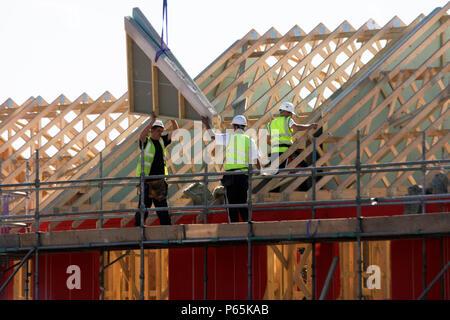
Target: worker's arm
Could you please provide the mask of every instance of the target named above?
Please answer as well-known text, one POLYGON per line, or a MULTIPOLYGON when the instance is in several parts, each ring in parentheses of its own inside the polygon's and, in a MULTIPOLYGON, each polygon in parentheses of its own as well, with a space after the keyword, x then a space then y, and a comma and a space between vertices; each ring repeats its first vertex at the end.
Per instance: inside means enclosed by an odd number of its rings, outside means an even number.
POLYGON ((265 125, 265 128, 267 131, 268 132, 266 140, 267 140, 267 145, 269 145, 270 147, 271 143, 271 133, 269 129, 270 121, 265 125))
POLYGON ((179 128, 178 124, 176 120, 171 120, 172 126, 172 128, 168 135, 168 140, 171 140, 173 132, 179 128))
POLYGON ((202 122, 205 126, 207 130, 208 131, 209 131, 211 138, 211 139, 215 140, 215 135, 213 131, 210 126, 209 122, 209 118, 205 117, 202 117, 202 122))
POLYGON ((310 129, 310 128, 315 129, 319 128, 317 123, 312 123, 310 124, 303 125, 301 124, 295 124, 291 126, 294 132, 300 131, 304 131, 310 129))
POLYGON ((256 166, 257 170, 261 170, 261 165, 259 159, 257 159, 257 161, 256 166))
POLYGON ((261 155, 258 149, 254 140, 252 138, 250 141, 250 148, 251 159, 251 163, 254 163, 256 159, 256 163, 255 166, 257 170, 261 170, 261 165, 259 159, 261 156, 261 155))
POLYGON ((154 112, 152 110, 150 122, 142 131, 140 135, 140 141, 144 144, 147 138, 150 134, 149 133, 156 119, 156 116, 154 112))

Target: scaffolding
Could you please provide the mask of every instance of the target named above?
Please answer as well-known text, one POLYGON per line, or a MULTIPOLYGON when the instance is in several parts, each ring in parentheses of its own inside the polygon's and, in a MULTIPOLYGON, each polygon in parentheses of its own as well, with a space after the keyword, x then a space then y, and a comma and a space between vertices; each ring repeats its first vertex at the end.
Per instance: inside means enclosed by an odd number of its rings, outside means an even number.
MULTIPOLYGON (((298 133, 293 137, 294 143, 280 158, 280 162, 292 157, 288 166, 274 175, 263 175, 252 167, 249 171, 249 202, 241 205, 225 205, 209 203, 206 195, 220 183, 219 176, 225 174, 217 163, 208 166, 202 162, 203 151, 213 144, 203 138, 203 129, 197 130, 190 142, 194 150, 192 162, 176 166, 176 157, 166 159, 171 174, 164 177, 172 187, 169 191, 171 206, 164 208, 143 208, 142 199, 136 200, 135 186, 139 183, 141 191, 144 177, 133 177, 136 168, 138 132, 145 126, 148 117, 130 112, 129 91, 116 100, 108 91, 95 100, 84 94, 73 101, 62 95, 49 104, 40 97, 29 99, 19 106, 10 99, 0 105, 0 191, 3 210, 0 225, 11 229, 0 238, 0 256, 17 257, 22 260, 13 268, 28 267, 27 260, 34 256, 37 268, 40 252, 89 248, 102 250, 134 248, 140 250, 141 262, 140 299, 143 295, 144 271, 142 267, 144 248, 204 247, 204 264, 207 264, 208 246, 230 244, 247 245, 249 262, 247 273, 248 299, 252 298, 253 278, 251 264, 252 246, 261 243, 316 243, 324 241, 357 241, 358 296, 361 300, 361 242, 365 239, 390 239, 400 237, 423 237, 423 290, 421 298, 425 298, 427 291, 449 267, 441 260, 441 271, 431 283, 426 283, 425 237, 449 235, 447 213, 425 215, 426 205, 449 203, 448 190, 428 195, 426 188, 428 174, 449 168, 449 161, 448 54, 449 2, 444 7, 435 9, 428 16, 420 15, 407 26, 397 16, 380 28, 371 18, 357 30, 346 21, 330 32, 322 22, 308 34, 296 25, 284 35, 272 28, 260 36, 254 29, 238 40, 196 77, 195 81, 224 121, 214 127, 224 129, 235 113, 247 116, 250 129, 260 129, 273 117, 283 100, 295 104, 300 123, 318 122, 319 129, 312 133, 298 133), (150 211, 149 220, 154 221, 157 210, 167 210, 176 218, 195 214, 197 224, 165 226, 174 234, 170 237, 158 227, 125 228, 137 212, 150 211), (77 243, 51 242, 53 226, 71 220, 73 229, 84 221, 96 219, 96 226, 89 235, 90 240, 77 243), (214 233, 207 222, 210 215, 226 213, 229 207, 245 207, 249 208, 250 220, 247 224, 215 224, 222 233, 214 233), (284 221, 271 225, 257 221, 259 212, 311 210, 311 219, 293 222, 289 226, 296 232, 291 232, 284 221), (362 217, 363 208, 397 205, 411 206, 415 214, 379 219, 362 217), (326 208, 354 208, 354 218, 346 218, 347 225, 327 226, 327 220, 318 219, 318 210, 326 208), (203 203, 191 205, 183 196, 186 183, 203 183, 203 203), (125 240, 106 242, 97 235, 106 233, 110 236, 119 231, 126 233, 125 240), (122 229, 108 230, 108 219, 119 217, 122 229), (406 185, 423 185, 415 195, 408 194, 406 185), (35 232, 12 233, 19 228, 18 223, 25 224, 35 232), (5 206, 13 193, 23 195, 20 201, 11 201, 5 206), (403 229, 387 228, 390 223, 405 224, 403 229), (50 232, 37 232, 48 221, 50 232), (123 191, 118 202, 113 191, 123 191), (280 193, 269 192, 280 186, 284 190, 280 193), (304 184, 308 185, 306 190, 296 191, 304 184), (92 131, 97 135, 91 140, 88 134, 92 131), (194 152, 199 144, 202 152, 194 152)), ((331 263, 329 276, 319 296, 324 297, 336 265, 331 263)), ((195 131, 197 123, 182 120, 181 130, 195 131)), ((311 277, 316 277, 315 246, 312 246, 311 277)), ((105 263, 105 268, 125 257, 121 255, 105 263)), ((312 281, 312 297, 318 297, 315 281, 312 281)), ((180 117, 185 112, 184 103, 178 103, 180 117)), ((66 235, 82 232, 74 230, 62 232, 66 235)), ((33 285, 38 288, 39 277, 33 285)), ((207 298, 206 285, 203 294, 207 298)))
MULTIPOLYGON (((140 197, 139 207, 113 210, 95 210, 91 211, 47 213, 39 211, 39 192, 63 188, 80 188, 88 186, 96 186, 102 194, 104 188, 139 184, 142 194, 145 178, 142 170, 140 177, 103 177, 100 171, 100 178, 68 181, 40 181, 37 169, 34 182, 15 184, 0 184, 0 190, 2 194, 23 192, 35 194, 35 208, 33 214, 0 217, 0 225, 33 224, 34 246, 11 245, 5 233, 1 250, 2 255, 15 254, 25 254, 8 279, 1 285, 0 292, 4 289, 22 266, 34 255, 35 261, 34 271, 35 275, 34 292, 36 300, 39 295, 39 253, 46 251, 62 251, 89 247, 104 250, 115 248, 139 248, 141 256, 140 275, 140 298, 144 300, 144 248, 165 248, 185 246, 204 246, 205 280, 204 296, 206 300, 207 264, 207 246, 225 243, 246 244, 248 248, 248 299, 252 299, 252 244, 259 243, 307 242, 313 243, 323 241, 346 241, 356 239, 358 246, 358 299, 362 298, 361 240, 367 238, 389 238, 419 236, 424 238, 432 235, 446 236, 450 234, 448 219, 444 214, 439 221, 442 229, 428 230, 425 226, 422 230, 375 232, 369 234, 363 231, 363 219, 360 209, 365 206, 382 206, 396 204, 420 204, 422 214, 426 214, 426 204, 437 203, 450 203, 449 193, 437 194, 425 194, 426 171, 439 169, 447 170, 450 166, 450 159, 412 161, 399 163, 365 164, 360 161, 360 136, 357 132, 355 165, 343 166, 315 166, 315 156, 311 167, 279 169, 279 174, 261 175, 261 170, 255 170, 250 163, 248 174, 249 182, 249 195, 253 194, 252 180, 297 177, 311 177, 313 188, 311 201, 290 201, 270 203, 253 202, 251 195, 247 204, 209 205, 207 196, 208 184, 219 180, 218 176, 238 174, 238 172, 208 172, 206 164, 204 172, 188 174, 170 174, 166 176, 152 176, 152 178, 167 178, 168 183, 181 183, 204 182, 204 203, 200 205, 158 208, 144 208, 143 197, 140 197), (196 214, 203 217, 203 224, 207 223, 209 215, 226 213, 227 208, 247 207, 249 212, 246 235, 222 237, 204 237, 195 239, 172 239, 168 238, 146 239, 146 230, 143 211, 149 211, 151 216, 156 216, 157 210, 169 210, 171 215, 178 216, 196 214), (48 221, 83 220, 95 218, 99 221, 96 230, 103 229, 102 219, 136 213, 141 212, 141 226, 135 228, 139 234, 138 240, 115 242, 43 245, 41 239, 44 233, 39 231, 41 222, 48 221), (423 194, 375 198, 362 198, 360 192, 361 186, 360 179, 362 175, 392 171, 422 171, 423 194), (273 211, 277 210, 312 210, 312 219, 306 221, 307 233, 298 232, 267 236, 255 235, 255 227, 254 217, 260 211, 273 211), (317 200, 314 192, 317 179, 322 176, 352 174, 356 176, 356 197, 353 203, 348 203, 350 199, 317 200), (342 208, 357 207, 356 222, 347 233, 339 233, 329 234, 317 233, 319 222, 316 216, 316 210, 323 208, 342 208)), ((449 267, 448 263, 430 284, 424 283, 425 291, 419 296, 421 300, 449 267)), ((336 262, 330 266, 330 273, 320 295, 321 299, 325 297, 336 262)), ((315 278, 315 255, 313 252, 312 277, 315 278)), ((315 281, 312 281, 312 297, 316 296, 315 281)), ((102 266, 103 270, 124 256, 102 266)), ((37 149, 35 161, 39 162, 39 153, 37 149)))

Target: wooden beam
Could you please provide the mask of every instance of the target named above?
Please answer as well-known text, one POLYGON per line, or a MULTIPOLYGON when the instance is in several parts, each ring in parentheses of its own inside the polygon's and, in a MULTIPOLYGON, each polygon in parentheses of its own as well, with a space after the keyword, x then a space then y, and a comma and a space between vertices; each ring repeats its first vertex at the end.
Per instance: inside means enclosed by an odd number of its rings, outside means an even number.
MULTIPOLYGON (((405 31, 406 27, 404 26, 402 27, 391 27, 388 33, 384 34, 380 40, 390 40, 397 37, 405 31)), ((365 42, 374 36, 380 29, 374 29, 372 30, 367 30, 358 37, 358 42, 365 42)), ((344 38, 350 38, 355 34, 355 30, 351 32, 340 32, 335 35, 335 39, 344 38)), ((298 42, 303 40, 306 36, 291 36, 286 39, 288 43, 289 42, 298 42)), ((328 32, 324 34, 317 34, 313 36, 312 40, 316 41, 319 40, 324 40, 328 36, 328 32)), ((268 43, 275 44, 282 38, 271 38, 264 41, 264 43, 268 43)), ((248 40, 249 45, 252 45, 257 40, 248 40)), ((259 52, 253 54, 255 57, 260 56, 259 52)))
POLYGON ((199 85, 207 79, 212 76, 213 73, 223 64, 227 61, 231 59, 234 53, 241 49, 250 39, 256 36, 259 37, 259 35, 253 28, 240 40, 234 44, 228 49, 204 71, 196 77, 195 81, 199 85))
POLYGON ((178 91, 178 116, 180 119, 184 119, 185 115, 185 99, 183 95, 182 95, 180 91, 178 91))
MULTIPOLYGON (((320 165, 330 157, 335 151, 340 149, 349 138, 355 135, 355 131, 362 128, 378 114, 394 97, 415 80, 416 76, 420 75, 427 68, 427 64, 437 58, 445 51, 445 47, 439 49, 426 61, 408 78, 404 84, 392 92, 390 96, 371 111, 370 117, 365 118, 352 129, 354 133, 346 135, 345 139, 342 140, 327 152, 327 155, 322 157, 318 160, 317 165, 320 165)), ((328 128, 328 132, 333 132, 337 128, 343 124, 353 114, 354 110, 365 104, 371 98, 378 94, 378 90, 385 84, 381 81, 371 90, 370 94, 365 95, 365 97, 352 106, 350 110, 346 114, 333 124, 332 128, 328 128)), ((305 180, 305 179, 299 176, 287 190, 287 193, 305 180)), ((429 42, 433 41, 433 36, 432 35, 414 50, 420 50, 429 42)), ((330 177, 325 177, 318 182, 318 189, 331 179, 330 177)), ((272 181, 263 188, 260 192, 266 192, 273 187, 274 182, 272 181)), ((445 74, 449 67, 449 65, 438 73, 434 77, 439 79, 441 74, 445 74)), ((294 161, 294 165, 298 164, 305 157, 302 155, 305 151, 298 157, 294 161)), ((392 77, 396 75, 401 69, 397 66, 391 73, 392 77)), ((325 118, 319 120, 319 124, 326 121, 331 115, 327 114, 325 118)), ((324 133, 318 139, 317 143, 320 144, 324 139, 324 133)), ((433 32, 433 35, 436 36, 443 31, 438 29, 433 32)), ((405 58, 405 60, 411 60, 416 55, 412 54, 405 58)), ((365 139, 362 143, 368 143, 369 139, 365 139)), ((336 108, 332 111, 336 112, 340 109, 336 108)), ((408 103, 412 103, 414 100, 409 100, 408 103)), ((310 151, 307 152, 308 155, 312 150, 311 146, 310 151)), ((283 157, 279 160, 283 162, 283 157)), ((419 96, 416 92, 415 97, 419 96)), ((350 154, 346 157, 350 158, 350 154)), ((345 164, 343 161, 341 164, 345 164)))
MULTIPOLYGON (((243 73, 239 74, 237 78, 233 80, 233 82, 225 89, 215 96, 213 103, 218 101, 228 94, 230 94, 233 89, 237 88, 238 84, 244 81, 251 73, 256 69, 260 71, 255 73, 255 79, 253 79, 253 84, 259 77, 258 75, 261 70, 261 63, 254 63, 246 69, 243 73)), ((300 28, 294 27, 283 37, 278 40, 271 48, 264 52, 258 53, 260 61, 264 61, 273 55, 277 55, 274 52, 280 47, 284 44, 286 44, 286 40, 295 30, 299 30, 302 32, 300 28)), ((287 53, 287 57, 288 55, 296 50, 291 48, 287 53)), ((249 58, 253 56, 253 52, 249 57, 249 58)))
MULTIPOLYGON (((128 92, 128 96, 129 106, 134 106, 134 92, 133 73, 133 55, 132 50, 133 44, 132 46, 133 41, 130 36, 129 37, 127 33, 126 36, 126 45, 127 67, 127 72, 128 92)), ((134 112, 134 108, 132 111, 130 108, 130 112, 134 112)))
MULTIPOLYGON (((347 218, 343 219, 331 219, 284 221, 253 222, 254 237, 252 241, 259 244, 286 242, 334 241, 347 241, 356 239, 358 224, 358 218, 347 218), (316 231, 313 236, 307 231, 312 229, 316 231)), ((434 234, 446 235, 450 234, 450 224, 449 213, 429 213, 380 217, 370 217, 362 219, 362 228, 363 232, 359 234, 363 240, 406 238, 417 237, 434 234)), ((228 238, 227 242, 247 244, 248 228, 247 223, 223 224, 200 224, 145 227, 145 235, 147 240, 160 240, 162 243, 151 245, 147 243, 146 247, 175 247, 180 245, 187 246, 182 240, 190 240, 189 245, 195 245, 197 239, 199 245, 208 239, 214 240, 216 244, 222 239, 228 238)), ((87 248, 87 245, 94 246, 135 247, 139 246, 140 227, 115 229, 59 231, 55 232, 41 233, 41 250, 59 250, 55 247, 60 245, 87 248), (129 245, 130 241, 136 245, 129 245)), ((35 245, 35 235, 33 232, 20 234, 5 234, 0 239, 0 247, 20 251, 26 250, 35 245)))
MULTIPOLYGON (((130 139, 128 140, 128 144, 124 143, 121 144, 119 149, 115 152, 124 152, 130 143, 134 143, 134 141, 137 141, 138 132, 136 131, 132 132, 143 123, 144 119, 145 118, 141 117, 132 124, 122 133, 115 139, 119 141, 123 138, 131 137, 136 136, 136 140, 130 139)), ((62 204, 70 198, 70 193, 67 193, 63 196, 64 191, 54 191, 48 198, 44 199, 41 205, 44 207, 50 204, 52 200, 58 199, 58 203, 62 204)), ((83 168, 75 172, 71 177, 71 179, 77 179, 90 170, 90 167, 84 166, 83 168)), ((111 144, 106 147, 103 151, 105 154, 111 152, 115 145, 111 144)), ((110 162, 115 159, 112 157, 108 157, 105 161, 104 166, 108 166, 110 162)), ((90 177, 97 177, 97 172, 94 173, 90 172, 94 175, 90 177)), ((57 174, 57 172, 54 173, 57 174)))
MULTIPOLYGON (((69 109, 67 109, 56 118, 51 121, 43 128, 38 131, 35 135, 31 136, 30 140, 15 152, 20 153, 24 151, 28 147, 37 141, 40 145, 40 138, 45 132, 49 130, 55 125, 57 126, 59 121, 71 111, 73 111, 69 109)), ((69 130, 73 128, 78 122, 77 120, 73 120, 70 125, 63 128, 58 132, 58 134, 53 137, 54 141, 50 142, 49 146, 53 142, 59 138, 63 139, 63 135, 69 130)), ((95 109, 96 105, 103 100, 106 93, 103 94, 103 95, 90 105, 90 110, 95 109)), ((5 180, 5 182, 14 177, 14 172, 11 172, 5 180)), ((14 169, 16 173, 24 170, 24 167, 14 169)), ((83 116, 82 112, 79 116, 83 116)))
MULTIPOLYGON (((445 92, 441 92, 438 96, 433 99, 428 106, 428 108, 423 109, 413 118, 408 123, 408 124, 397 133, 395 135, 392 139, 388 140, 385 145, 376 152, 370 159, 370 163, 375 163, 381 159, 389 151, 389 147, 390 147, 398 143, 403 139, 405 133, 412 130, 412 128, 417 127, 421 122, 426 121, 426 116, 430 113, 437 107, 443 104, 442 103, 441 99, 446 97, 445 92)), ((341 184, 338 189, 341 190, 345 188, 349 184, 352 177, 350 177, 341 184)), ((355 155, 353 151, 346 159, 341 162, 341 164, 345 164, 349 162, 350 158, 355 155)), ((368 139, 363 142, 366 145, 371 141, 368 139)), ((450 115, 450 109, 446 112, 447 118, 449 113, 450 115)), ((321 180, 318 184, 322 185, 325 183, 321 180)), ((439 119, 445 119, 446 117, 445 115, 439 119)), ((419 144, 420 140, 415 143, 419 144)))
POLYGON ((151 72, 152 76, 152 101, 154 114, 155 113, 158 117, 160 108, 159 103, 159 97, 158 93, 159 89, 158 90, 159 84, 159 75, 158 77, 159 70, 156 66, 152 64, 152 68, 151 72))
POLYGON ((221 82, 234 70, 239 67, 241 63, 245 61, 249 56, 249 55, 257 49, 265 39, 270 38, 274 29, 270 29, 253 44, 247 49, 239 55, 235 61, 230 65, 219 75, 204 88, 203 91, 206 95, 208 93, 221 82))

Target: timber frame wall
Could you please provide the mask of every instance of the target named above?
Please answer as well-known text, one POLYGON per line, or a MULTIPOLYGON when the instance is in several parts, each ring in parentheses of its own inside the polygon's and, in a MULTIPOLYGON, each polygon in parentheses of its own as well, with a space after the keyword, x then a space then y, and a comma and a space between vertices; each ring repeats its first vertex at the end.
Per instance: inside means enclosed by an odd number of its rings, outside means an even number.
MULTIPOLYGON (((194 79, 225 121, 215 124, 217 128, 225 129, 234 114, 245 114, 249 120, 249 128, 260 129, 275 116, 282 101, 290 101, 295 104, 299 123, 318 122, 319 128, 315 131, 300 132, 294 137, 295 143, 282 157, 281 161, 295 154, 288 167, 293 169, 301 164, 311 166, 314 155, 316 169, 329 167, 402 163, 397 171, 352 172, 323 176, 315 185, 304 188, 308 175, 275 178, 266 184, 254 179, 252 202, 257 203, 286 203, 297 201, 355 199, 405 196, 409 187, 418 184, 427 185, 436 172, 446 172, 450 147, 448 95, 448 28, 448 4, 426 16, 421 15, 407 26, 396 16, 382 28, 371 19, 357 30, 346 21, 332 31, 321 23, 308 34, 296 25, 283 36, 273 28, 261 35, 253 29, 229 48, 194 79), (434 167, 415 172, 407 171, 413 161, 425 161, 434 167), (268 192, 281 185, 282 193, 268 192), (239 101, 246 102, 235 108, 239 101)), ((138 154, 137 137, 149 118, 129 113, 127 92, 118 99, 106 92, 94 101, 85 93, 73 101, 62 95, 49 104, 41 97, 31 97, 19 106, 11 98, 0 105, 0 143, 2 203, 8 202, 8 214, 12 216, 65 213, 74 215, 48 218, 44 231, 55 231, 70 218, 72 228, 77 228, 87 219, 79 216, 80 212, 102 210, 106 212, 139 207, 134 181, 107 185, 108 180, 94 180, 103 177, 134 177, 138 154), (39 192, 32 192, 30 186, 40 185, 39 192), (54 183, 43 184, 57 181, 68 181, 66 185, 54 183)), ((222 171, 218 165, 207 168, 203 165, 187 164, 176 165, 178 159, 168 159, 169 173, 184 175, 222 171)), ((191 200, 183 196, 187 183, 171 183, 169 206, 189 206, 191 200)), ((121 227, 130 226, 135 213, 98 218, 96 227, 100 228, 119 218, 121 227)), ((209 151, 213 145, 198 133, 191 141, 192 146, 200 144, 209 151)), ((195 126, 194 121, 181 121, 182 127, 192 131, 195 126)), ((217 179, 207 185, 211 193, 219 183, 217 179)), ((193 163, 198 163, 202 153, 193 155, 193 163)), ((33 220, 28 229, 37 230, 33 220)), ((154 222, 156 216, 151 214, 149 224, 154 222)))

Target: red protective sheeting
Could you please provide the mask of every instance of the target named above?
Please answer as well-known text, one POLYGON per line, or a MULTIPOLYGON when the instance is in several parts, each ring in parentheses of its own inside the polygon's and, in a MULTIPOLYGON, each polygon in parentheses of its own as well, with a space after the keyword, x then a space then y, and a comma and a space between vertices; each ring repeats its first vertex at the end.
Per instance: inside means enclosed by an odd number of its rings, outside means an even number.
MULTIPOLYGON (((416 239, 412 240, 391 240, 391 267, 392 289, 392 299, 413 300, 418 298, 424 290, 423 281, 423 239, 416 239)), ((441 240, 436 238, 426 239, 426 248, 425 252, 426 256, 426 286, 428 286, 450 260, 450 238, 448 237, 441 240), (441 253, 443 262, 441 262, 441 253)), ((450 300, 450 270, 447 270, 442 279, 437 282, 427 294, 427 299, 450 300)))
MULTIPOLYGON (((4 284, 15 269, 16 268, 9 269, 9 271, 5 272, 7 269, 13 266, 13 262, 11 261, 4 261, 0 260, 0 288, 4 284)), ((13 284, 14 280, 11 280, 7 287, 0 293, 0 300, 12 300, 13 298, 13 289, 14 291, 13 284)))
MULTIPOLYGON (((247 269, 247 246, 234 247, 208 248, 208 271, 208 299, 246 299, 248 286, 247 269)), ((169 299, 203 299, 203 291, 204 283, 203 279, 204 261, 203 248, 169 249, 169 299)), ((421 248, 421 240, 392 241, 393 245, 391 252, 392 266, 392 299, 416 299, 422 291, 421 278, 422 271, 421 248), (416 247, 420 241, 420 248, 414 248, 414 242, 416 247), (411 269, 407 272, 401 271, 406 268, 411 269)), ((319 298, 334 256, 339 257, 339 243, 316 243, 316 298, 319 298)), ((262 299, 265 290, 267 273, 266 246, 254 246, 253 257, 253 299, 262 299), (255 270, 255 263, 262 264, 255 270)), ((313 218, 311 210, 297 210, 259 211, 253 213, 253 221, 261 221, 300 220, 313 218)), ((428 265, 427 284, 440 272, 439 254, 440 246, 433 240, 427 240, 427 261, 428 265)), ((370 206, 362 207, 361 212, 362 217, 404 215, 404 205, 390 205, 388 206, 370 206)), ((326 208, 316 210, 316 219, 322 219, 356 217, 357 213, 356 206, 345 208, 326 208)), ((338 299, 340 292, 340 271, 338 263, 326 299, 338 299)), ((427 212, 450 212, 449 203, 427 205, 427 212)), ((211 214, 208 218, 208 223, 227 223, 227 216, 223 214, 211 214)), ((440 286, 433 289, 427 297, 440 300, 440 286)), ((195 216, 183 216, 178 222, 184 224, 195 223, 195 216)), ((444 248, 445 254, 444 261, 449 261, 450 253, 449 240, 446 238, 444 248)), ((445 294, 447 300, 450 290, 449 275, 446 280, 445 294)))
POLYGON ((44 300, 95 300, 99 298, 100 291, 99 288, 99 252, 77 252, 75 253, 66 253, 44 254, 39 254, 39 299, 44 300))
MULTIPOLYGON (((98 299, 100 293, 98 276, 99 268, 99 252, 80 252, 76 253, 39 254, 39 299, 98 299)), ((248 294, 248 271, 247 266, 248 246, 207 247, 207 299, 246 299, 248 294)), ((422 239, 415 240, 393 240, 391 245, 392 299, 416 299, 423 292, 422 275, 422 239)), ((203 299, 204 291, 204 248, 200 247, 169 249, 169 299, 203 299)), ((252 299, 262 299, 266 290, 267 268, 267 247, 262 245, 254 245, 252 251, 252 299)), ((446 237, 441 243, 439 239, 426 239, 428 285, 442 269, 441 254, 444 266, 450 259, 450 238, 446 237)), ((339 256, 339 243, 316 243, 316 298, 318 298, 324 285, 333 257, 339 256)), ((253 212, 253 221, 271 221, 312 219, 311 209, 297 210, 253 212)), ((404 209, 403 205, 362 207, 362 217, 403 215, 404 209)), ((356 208, 325 208, 316 210, 316 218, 321 219, 356 217, 356 208)), ((450 270, 444 276, 443 285, 440 280, 428 295, 428 299, 449 299, 450 287, 450 270)), ((340 292, 340 274, 339 263, 328 291, 327 299, 337 299, 340 292)), ((427 205, 427 212, 450 212, 449 203, 427 205)), ((209 214, 207 223, 227 223, 227 214, 209 214)), ((181 217, 177 224, 185 224, 198 223, 195 215, 181 217)), ((13 289, 11 284, 0 297, 4 299, 13 299, 13 289)), ((93 228, 95 220, 87 220, 76 229, 86 229, 93 228)), ((58 226, 57 230, 71 230, 71 223, 63 223, 58 226)), ((111 221, 107 227, 119 227, 119 220, 111 221)), ((4 282, 9 273, 0 275, 4 282)), ((40 229, 46 229, 48 225, 42 224, 40 229)), ((154 224, 159 225, 159 219, 154 224)), ((311 235, 315 231, 310 229, 311 235)), ((34 279, 30 284, 34 285, 34 279)))
MULTIPOLYGON (((323 288, 334 257, 339 257, 339 243, 317 243, 316 246, 316 299, 319 299, 323 288)), ((335 269, 332 280, 328 288, 328 291, 325 299, 329 300, 333 300, 337 299, 340 293, 340 273, 339 260, 335 269)))
MULTIPOLYGON (((229 300, 239 299, 246 300, 248 295, 248 271, 247 267, 248 255, 248 246, 228 246, 226 247, 209 247, 207 253, 207 299, 216 299, 229 300)), ((178 248, 169 250, 169 299, 187 300, 204 299, 204 248, 178 248)), ((252 246, 252 299, 262 299, 265 291, 266 281, 266 261, 267 259, 265 246, 252 246)))

